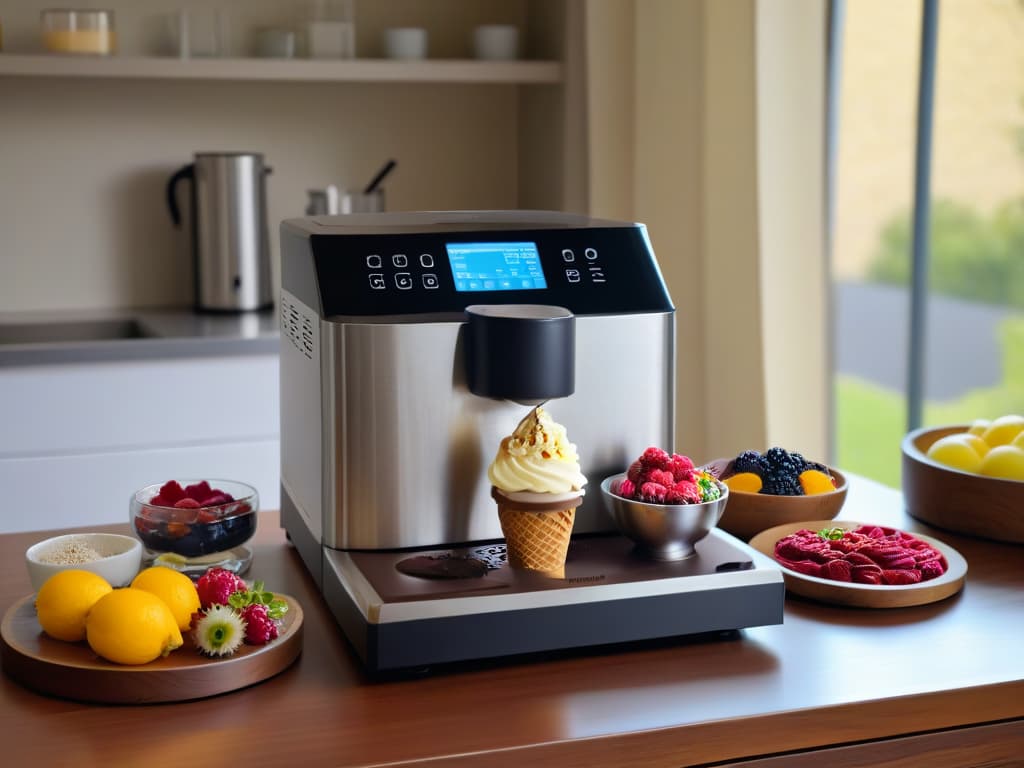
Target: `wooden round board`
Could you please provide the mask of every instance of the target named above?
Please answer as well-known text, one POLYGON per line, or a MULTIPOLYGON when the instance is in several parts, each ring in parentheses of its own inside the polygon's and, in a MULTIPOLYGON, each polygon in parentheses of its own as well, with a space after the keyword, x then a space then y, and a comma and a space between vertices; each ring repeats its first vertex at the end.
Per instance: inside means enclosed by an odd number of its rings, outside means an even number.
POLYGON ((211 658, 198 653, 190 637, 185 637, 184 645, 167 656, 145 665, 124 667, 97 657, 85 643, 68 643, 52 639, 43 633, 36 617, 33 594, 21 599, 7 611, 0 626, 0 655, 4 672, 27 687, 42 693, 87 702, 136 704, 193 700, 235 690, 263 681, 285 669, 301 654, 303 611, 293 597, 277 594, 289 604, 278 638, 263 646, 242 645, 236 653, 223 659, 211 658))
MULTIPOLYGON (((914 532, 909 534, 937 549, 946 560, 947 570, 941 577, 910 585, 875 585, 840 582, 802 574, 779 564, 787 589, 795 594, 824 602, 857 607, 878 608, 893 608, 920 605, 942 600, 958 592, 963 586, 967 571, 967 561, 953 548, 933 538, 914 532)), ((864 523, 852 521, 817 520, 780 525, 761 532, 750 540, 749 545, 774 560, 775 545, 782 538, 801 529, 816 530, 835 527, 855 529, 864 523)))

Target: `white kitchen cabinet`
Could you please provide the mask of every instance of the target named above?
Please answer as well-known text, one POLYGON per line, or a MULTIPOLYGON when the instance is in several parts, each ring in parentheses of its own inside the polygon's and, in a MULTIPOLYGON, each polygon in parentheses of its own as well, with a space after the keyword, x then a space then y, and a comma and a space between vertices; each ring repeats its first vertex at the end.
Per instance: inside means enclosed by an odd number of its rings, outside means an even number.
POLYGON ((73 363, 0 368, 0 488, 4 492, 0 510, 0 532, 48 529, 127 521, 129 495, 138 487, 175 478, 236 479, 256 486, 263 508, 277 509, 279 501, 279 443, 278 358, 276 354, 73 363))

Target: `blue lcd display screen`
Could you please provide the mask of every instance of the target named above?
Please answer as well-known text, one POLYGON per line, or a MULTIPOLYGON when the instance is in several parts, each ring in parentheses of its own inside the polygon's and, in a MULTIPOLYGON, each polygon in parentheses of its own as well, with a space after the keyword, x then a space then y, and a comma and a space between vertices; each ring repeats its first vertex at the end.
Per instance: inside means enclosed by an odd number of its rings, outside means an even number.
POLYGON ((481 242, 477 243, 446 243, 446 249, 456 289, 458 292, 543 289, 547 287, 536 243, 532 242, 481 242))

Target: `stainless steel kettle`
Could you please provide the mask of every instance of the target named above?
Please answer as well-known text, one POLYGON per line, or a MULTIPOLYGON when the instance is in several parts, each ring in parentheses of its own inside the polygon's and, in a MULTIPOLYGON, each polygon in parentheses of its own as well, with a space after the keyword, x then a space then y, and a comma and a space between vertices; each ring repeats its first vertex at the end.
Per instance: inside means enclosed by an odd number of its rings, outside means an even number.
POLYGON ((191 180, 191 246, 194 265, 195 308, 199 311, 216 312, 239 312, 263 310, 273 306, 267 216, 265 177, 273 170, 265 165, 262 154, 239 152, 205 152, 194 154, 194 161, 175 172, 168 181, 166 190, 167 202, 173 223, 180 227, 181 215, 176 196, 176 185, 183 179, 191 180))

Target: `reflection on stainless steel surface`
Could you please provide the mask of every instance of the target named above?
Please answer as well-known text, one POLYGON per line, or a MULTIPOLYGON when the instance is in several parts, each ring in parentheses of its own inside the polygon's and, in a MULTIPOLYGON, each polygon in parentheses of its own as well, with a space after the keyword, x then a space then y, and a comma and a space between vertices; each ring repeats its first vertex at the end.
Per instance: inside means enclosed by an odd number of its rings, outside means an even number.
MULTIPOLYGON (((307 391, 295 394, 300 403, 324 395, 324 436, 325 504, 323 544, 336 548, 396 548, 502 538, 485 471, 503 437, 518 423, 529 407, 477 397, 468 392, 464 378, 462 322, 383 323, 323 322, 320 328, 324 381, 320 380, 320 366, 303 356, 307 391), (343 388, 331 374, 347 371, 343 388)), ((577 512, 575 532, 612 530, 612 523, 602 507, 598 485, 600 479, 626 465, 630 457, 651 443, 673 444, 671 314, 577 317, 577 344, 584 349, 603 349, 603 355, 577 355, 575 394, 551 401, 547 406, 581 450, 581 466, 592 488, 577 512), (602 361, 623 359, 658 361, 608 376, 602 361)), ((311 449, 315 441, 306 441, 289 456, 288 477, 293 467, 319 468, 321 458, 311 449)), ((314 429, 315 414, 309 413, 305 421, 314 429)), ((310 482, 305 487, 319 489, 320 483, 310 482)), ((316 504, 308 513, 316 518, 316 504)))

